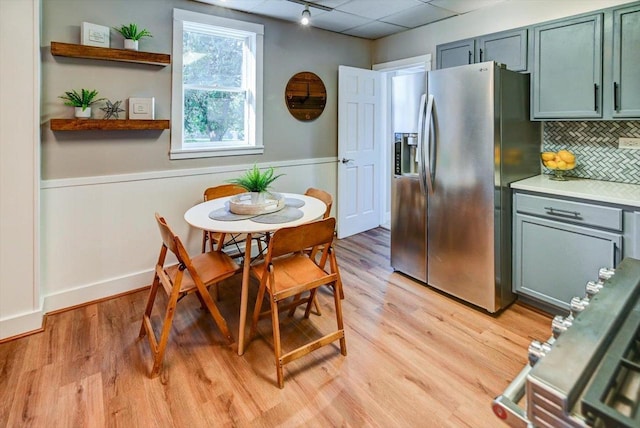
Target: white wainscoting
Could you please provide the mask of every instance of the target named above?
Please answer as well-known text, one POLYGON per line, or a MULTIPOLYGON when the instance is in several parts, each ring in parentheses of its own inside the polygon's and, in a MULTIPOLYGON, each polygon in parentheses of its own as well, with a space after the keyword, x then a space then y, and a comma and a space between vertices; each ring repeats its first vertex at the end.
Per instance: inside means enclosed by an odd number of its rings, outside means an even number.
MULTIPOLYGON (((183 219, 184 211, 200 201, 205 188, 238 176, 253 165, 234 165, 234 166, 175 171, 167 171, 114 176, 42 181, 41 190, 41 286, 44 299, 44 313, 69 307, 149 285, 152 279, 152 269, 157 259, 161 243, 153 213, 159 212, 182 239, 191 254, 200 252, 201 232, 190 227, 183 219)), ((337 159, 333 158, 314 159, 267 163, 285 175, 276 181, 274 189, 287 192, 302 193, 309 187, 318 187, 336 195, 337 159)))

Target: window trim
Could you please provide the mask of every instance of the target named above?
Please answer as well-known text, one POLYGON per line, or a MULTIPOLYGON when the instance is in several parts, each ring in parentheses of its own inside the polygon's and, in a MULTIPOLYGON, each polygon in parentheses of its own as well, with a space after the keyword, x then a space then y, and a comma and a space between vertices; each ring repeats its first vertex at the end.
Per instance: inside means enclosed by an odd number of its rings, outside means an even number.
POLYGON ((256 154, 264 153, 263 138, 263 47, 264 29, 263 25, 178 9, 173 9, 173 18, 172 104, 171 111, 171 137, 170 160, 256 154), (253 33, 254 37, 255 67, 250 67, 247 71, 247 79, 255 80, 255 93, 249 93, 249 111, 247 120, 249 124, 248 141, 254 141, 253 145, 242 147, 230 145, 218 148, 211 147, 203 148, 185 148, 183 140, 184 119, 183 115, 184 101, 184 94, 182 78, 183 60, 183 33, 185 21, 192 23, 226 28, 233 32, 253 33))

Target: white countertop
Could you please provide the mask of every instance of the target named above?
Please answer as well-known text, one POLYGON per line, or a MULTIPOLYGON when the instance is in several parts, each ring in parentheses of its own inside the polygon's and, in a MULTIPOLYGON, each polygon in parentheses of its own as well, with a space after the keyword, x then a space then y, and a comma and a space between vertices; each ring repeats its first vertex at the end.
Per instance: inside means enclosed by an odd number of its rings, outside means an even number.
POLYGON ((555 181, 550 179, 550 175, 543 174, 525 179, 511 184, 511 188, 521 190, 544 193, 551 195, 564 196, 636 207, 640 207, 640 185, 620 183, 588 179, 567 177, 569 181, 555 181))

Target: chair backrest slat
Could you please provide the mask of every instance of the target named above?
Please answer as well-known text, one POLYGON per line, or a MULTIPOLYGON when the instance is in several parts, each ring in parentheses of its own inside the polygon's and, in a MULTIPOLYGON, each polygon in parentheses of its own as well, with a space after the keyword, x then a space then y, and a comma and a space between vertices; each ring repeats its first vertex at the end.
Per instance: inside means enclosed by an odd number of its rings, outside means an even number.
POLYGON ((325 213, 322 215, 325 219, 329 217, 333 201, 333 197, 327 192, 323 190, 315 188, 308 188, 305 193, 305 195, 313 197, 320 200, 325 203, 326 207, 325 213))
MULTIPOLYGON (((163 217, 156 213, 155 215, 156 219, 160 232, 164 245, 173 253, 178 257, 178 251, 176 243, 176 235, 168 225, 163 217)), ((178 260, 181 262, 183 260, 178 260)))
POLYGON ((244 188, 234 184, 224 184, 216 186, 207 188, 204 192, 204 201, 208 201, 210 200, 228 196, 231 196, 247 192, 244 188))
POLYGON ((271 238, 269 250, 269 256, 272 258, 291 253, 322 245, 328 246, 332 243, 334 232, 336 219, 331 217, 326 219, 320 220, 295 227, 283 228, 276 231, 271 238))

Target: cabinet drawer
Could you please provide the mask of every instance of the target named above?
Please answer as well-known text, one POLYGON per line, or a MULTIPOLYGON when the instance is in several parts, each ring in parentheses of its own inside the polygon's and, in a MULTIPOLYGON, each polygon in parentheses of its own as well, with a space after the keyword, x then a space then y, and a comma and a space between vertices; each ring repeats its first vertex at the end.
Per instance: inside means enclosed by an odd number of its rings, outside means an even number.
POLYGON ((517 193, 516 196, 516 208, 518 212, 556 220, 610 229, 620 231, 622 230, 622 209, 590 204, 563 200, 552 198, 535 196, 517 193))

